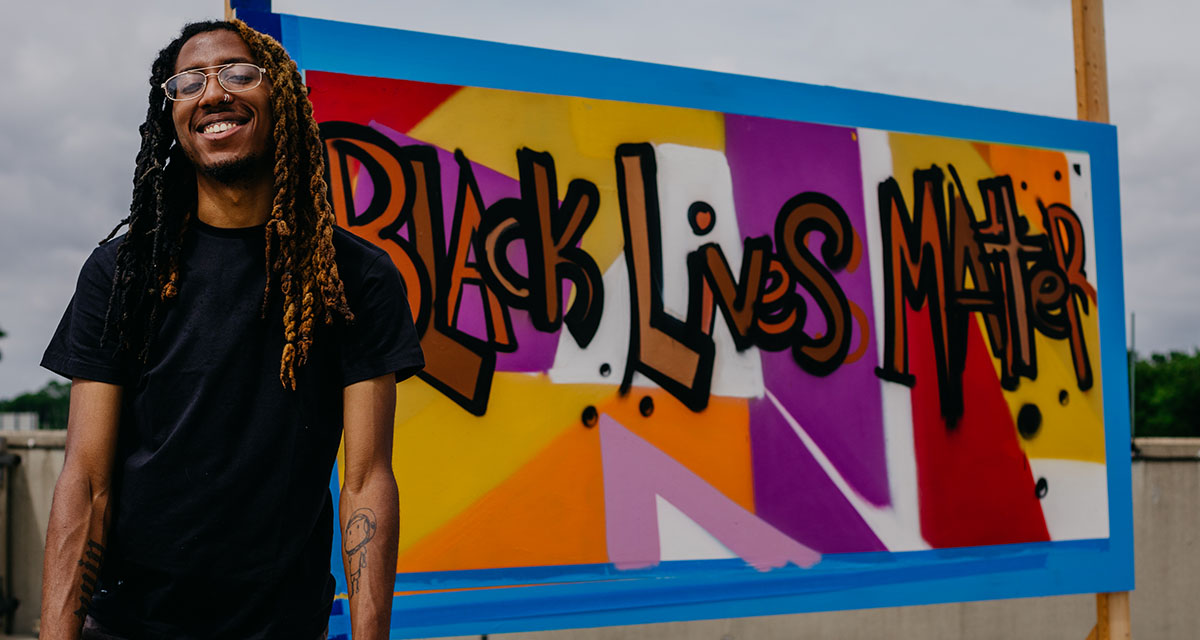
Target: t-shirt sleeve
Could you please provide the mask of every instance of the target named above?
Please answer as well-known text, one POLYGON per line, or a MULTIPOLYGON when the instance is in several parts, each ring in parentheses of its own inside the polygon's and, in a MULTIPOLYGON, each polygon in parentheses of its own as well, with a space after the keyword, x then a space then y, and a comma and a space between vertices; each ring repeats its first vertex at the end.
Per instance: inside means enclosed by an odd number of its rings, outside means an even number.
POLYGON ((43 356, 41 366, 55 373, 70 378, 81 378, 115 384, 126 384, 128 372, 119 359, 117 339, 102 340, 112 285, 115 262, 114 251, 106 245, 95 250, 85 263, 79 275, 75 292, 43 356))
POLYGON ((410 311, 405 287, 397 269, 386 254, 379 254, 365 271, 361 286, 350 306, 355 320, 346 327, 341 356, 342 360, 343 385, 347 385, 394 372, 397 382, 412 376, 425 366, 419 339, 410 311))

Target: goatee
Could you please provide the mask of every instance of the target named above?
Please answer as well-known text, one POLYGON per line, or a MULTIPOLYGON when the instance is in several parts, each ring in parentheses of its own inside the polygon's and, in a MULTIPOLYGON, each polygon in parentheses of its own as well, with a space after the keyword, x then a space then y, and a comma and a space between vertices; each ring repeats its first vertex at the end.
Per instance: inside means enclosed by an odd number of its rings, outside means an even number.
POLYGON ((267 168, 265 154, 252 154, 246 156, 198 167, 201 174, 218 182, 230 186, 250 182, 258 178, 267 168))

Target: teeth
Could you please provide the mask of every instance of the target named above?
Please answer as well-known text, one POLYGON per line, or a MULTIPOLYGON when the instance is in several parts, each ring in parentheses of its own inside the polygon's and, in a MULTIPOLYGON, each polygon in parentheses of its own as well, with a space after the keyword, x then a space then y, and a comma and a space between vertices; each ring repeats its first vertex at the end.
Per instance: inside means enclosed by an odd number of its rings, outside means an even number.
POLYGON ((235 123, 227 121, 223 121, 210 124, 203 129, 203 133, 207 134, 220 133, 238 126, 235 123))

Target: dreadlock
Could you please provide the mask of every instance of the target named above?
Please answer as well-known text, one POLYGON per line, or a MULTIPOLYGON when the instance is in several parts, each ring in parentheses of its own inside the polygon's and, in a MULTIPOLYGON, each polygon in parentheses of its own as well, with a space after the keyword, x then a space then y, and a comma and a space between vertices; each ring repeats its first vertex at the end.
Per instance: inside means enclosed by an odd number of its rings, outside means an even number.
POLYGON ((179 259, 183 236, 197 204, 194 169, 177 142, 171 107, 161 86, 173 73, 178 54, 187 40, 201 33, 225 29, 238 34, 267 73, 274 126, 274 199, 265 232, 266 276, 262 308, 265 315, 275 281, 282 299, 285 344, 280 359, 280 380, 285 388, 296 389, 296 368, 304 364, 312 345, 314 322, 331 323, 335 314, 347 321, 353 320, 334 258, 333 235, 334 217, 326 192, 324 159, 318 128, 296 64, 276 40, 254 30, 239 20, 197 22, 184 27, 179 37, 162 49, 152 65, 147 115, 140 128, 141 146, 137 156, 131 211, 102 242, 108 242, 122 225, 130 225, 118 249, 113 283, 105 318, 104 339, 116 339, 119 349, 145 361, 164 306, 177 295, 180 284, 179 259))

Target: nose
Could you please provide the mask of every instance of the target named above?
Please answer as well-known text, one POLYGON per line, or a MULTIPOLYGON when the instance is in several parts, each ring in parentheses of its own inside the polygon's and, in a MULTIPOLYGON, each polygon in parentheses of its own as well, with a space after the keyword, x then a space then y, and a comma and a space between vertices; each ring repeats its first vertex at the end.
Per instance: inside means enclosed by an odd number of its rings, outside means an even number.
POLYGON ((224 102, 224 97, 226 93, 225 89, 221 86, 216 73, 207 74, 205 87, 201 95, 198 99, 200 106, 215 106, 224 102))

